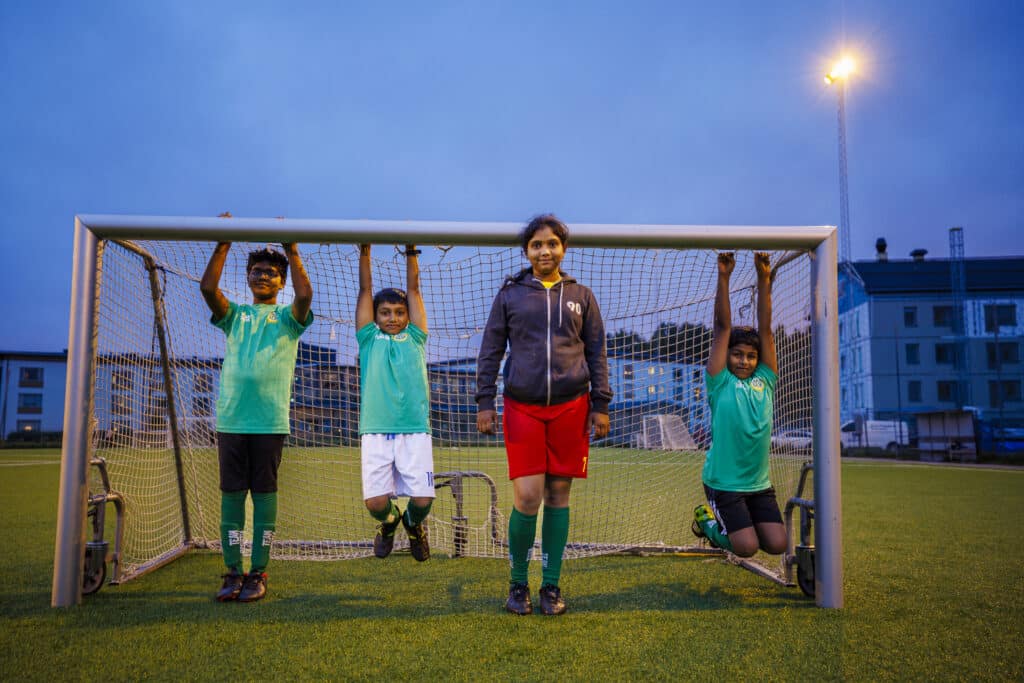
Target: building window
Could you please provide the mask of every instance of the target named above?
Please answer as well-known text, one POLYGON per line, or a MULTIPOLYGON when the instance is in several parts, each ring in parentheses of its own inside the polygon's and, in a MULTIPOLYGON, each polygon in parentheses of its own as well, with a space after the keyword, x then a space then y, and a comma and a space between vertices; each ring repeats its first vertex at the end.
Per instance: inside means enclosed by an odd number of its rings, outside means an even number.
POLYGON ((841 354, 840 361, 840 368, 841 372, 845 372, 846 368, 846 356, 845 354, 841 354))
POLYGON ((42 403, 43 395, 31 393, 18 393, 18 413, 33 414, 37 414, 42 412, 42 403))
POLYGON ((1022 398, 1021 384, 1020 380, 988 381, 990 404, 992 408, 1001 408, 1006 402, 1020 402, 1022 398))
POLYGON ((19 387, 43 387, 43 367, 21 367, 19 375, 19 387))
POLYGON ((121 369, 112 370, 111 381, 112 390, 117 391, 132 391, 133 387, 133 376, 131 370, 121 369))
POLYGON ((41 420, 17 420, 16 425, 17 430, 27 432, 37 432, 41 430, 41 420))
POLYGON ((937 343, 935 346, 935 362, 938 364, 956 365, 957 354, 956 351, 956 345, 952 343, 937 343))
POLYGON ((623 379, 629 380, 634 378, 634 369, 632 364, 623 364, 623 379))
POLYGON ((209 417, 213 415, 212 402, 210 396, 194 396, 192 402, 193 416, 200 417, 209 417))
POLYGON ((907 306, 903 308, 904 326, 908 328, 915 328, 918 326, 917 315, 917 306, 907 306))
POLYGON ((922 385, 920 380, 913 380, 907 382, 907 393, 909 402, 920 403, 922 399, 921 396, 922 385))
POLYGON ((647 389, 648 393, 652 395, 656 393, 658 388, 654 385, 650 385, 647 389))
POLYGON ((986 343, 986 353, 988 369, 997 369, 1004 365, 1019 363, 1019 345, 1015 342, 999 342, 998 344, 991 342, 986 343))
POLYGON ((995 304, 984 306, 985 328, 985 332, 995 332, 999 327, 1008 326, 1015 326, 1017 323, 1016 308, 1014 304, 995 304))
POLYGON ((943 380, 937 381, 937 399, 941 402, 951 402, 958 403, 960 399, 959 383, 955 381, 943 380))
MULTIPOLYGON (((194 388, 195 393, 212 393, 214 389, 213 375, 209 372, 201 372, 195 375, 194 388)), ((323 388, 327 389, 336 387, 337 382, 337 378, 336 374, 330 373, 325 373, 326 377, 321 377, 323 388)))
POLYGON ((948 305, 938 305, 933 307, 933 325, 937 327, 953 328, 954 310, 952 306, 948 305))
POLYGON ((909 365, 920 365, 920 344, 916 343, 911 344, 906 344, 905 350, 906 362, 909 365))

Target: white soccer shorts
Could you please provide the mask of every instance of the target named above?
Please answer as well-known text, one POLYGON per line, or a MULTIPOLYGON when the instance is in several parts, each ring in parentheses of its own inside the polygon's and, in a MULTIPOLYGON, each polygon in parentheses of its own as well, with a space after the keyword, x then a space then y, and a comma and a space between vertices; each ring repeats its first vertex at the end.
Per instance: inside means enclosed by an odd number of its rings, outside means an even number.
POLYGON ((361 436, 362 483, 364 500, 383 495, 435 498, 431 434, 425 433, 407 434, 365 434, 361 436))

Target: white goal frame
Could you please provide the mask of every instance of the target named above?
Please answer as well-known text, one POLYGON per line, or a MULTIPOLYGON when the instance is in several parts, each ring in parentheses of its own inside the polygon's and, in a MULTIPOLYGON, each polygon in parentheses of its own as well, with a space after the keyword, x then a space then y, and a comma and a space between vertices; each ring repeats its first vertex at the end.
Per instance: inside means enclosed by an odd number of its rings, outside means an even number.
MULTIPOLYGON (((140 239, 320 243, 407 243, 461 246, 516 246, 521 223, 358 220, 174 217, 119 215, 80 215, 75 218, 71 305, 62 455, 51 604, 57 608, 81 603, 85 551, 91 413, 92 409, 98 276, 101 270, 100 241, 140 239)), ((843 607, 840 464, 837 272, 837 232, 834 226, 728 226, 593 224, 572 223, 572 246, 615 248, 683 248, 769 250, 782 249, 809 252, 811 263, 810 283, 813 427, 813 484, 815 504, 815 599, 820 607, 839 608, 843 607)))

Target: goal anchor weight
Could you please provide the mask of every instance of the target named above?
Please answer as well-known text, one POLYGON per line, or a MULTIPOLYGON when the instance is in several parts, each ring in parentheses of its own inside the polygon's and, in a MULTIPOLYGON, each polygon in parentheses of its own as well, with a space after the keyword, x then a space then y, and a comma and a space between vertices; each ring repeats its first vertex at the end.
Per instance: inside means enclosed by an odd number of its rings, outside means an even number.
POLYGON ((102 587, 106 578, 106 563, 108 559, 109 542, 104 540, 106 507, 109 502, 115 506, 116 520, 114 549, 109 558, 112 566, 112 574, 111 583, 117 583, 120 577, 120 562, 124 525, 124 500, 120 493, 111 489, 105 458, 93 457, 89 463, 98 470, 103 490, 89 496, 87 516, 91 521, 93 535, 91 540, 86 543, 82 590, 83 596, 98 592, 102 587))
POLYGON ((788 546, 785 562, 788 582, 792 585, 792 568, 796 566, 796 583, 803 593, 809 597, 815 597, 815 547, 811 540, 815 508, 815 502, 803 496, 808 473, 813 472, 813 463, 807 462, 802 467, 796 494, 787 502, 784 515, 787 532, 788 546), (797 506, 800 510, 799 543, 794 546, 792 538, 792 512, 797 506))

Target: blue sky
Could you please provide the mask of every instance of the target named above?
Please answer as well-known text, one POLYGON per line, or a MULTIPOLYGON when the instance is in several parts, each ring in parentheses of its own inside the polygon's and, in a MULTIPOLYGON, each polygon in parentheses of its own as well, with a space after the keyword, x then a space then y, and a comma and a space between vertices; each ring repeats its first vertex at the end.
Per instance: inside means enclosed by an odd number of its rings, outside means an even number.
POLYGON ((1024 4, 1005 0, 893 2, 389 2, 64 2, 7 0, 0 5, 0 229, 7 243, 8 309, 0 334, 2 350, 60 350, 66 346, 73 217, 77 213, 262 216, 520 221, 542 211, 555 211, 569 223, 834 224, 838 222, 836 99, 821 77, 845 47, 859 62, 847 96, 852 256, 871 258, 876 237, 886 236, 894 258, 922 246, 934 256, 948 255, 948 227, 963 225, 968 257, 1024 253, 1019 234, 1024 182, 1024 111, 1020 83, 1024 4))

